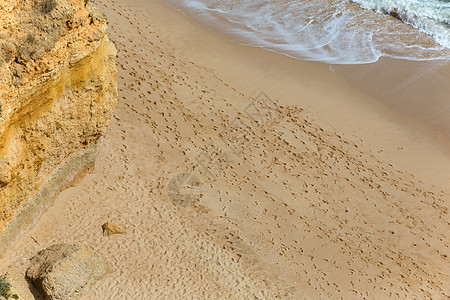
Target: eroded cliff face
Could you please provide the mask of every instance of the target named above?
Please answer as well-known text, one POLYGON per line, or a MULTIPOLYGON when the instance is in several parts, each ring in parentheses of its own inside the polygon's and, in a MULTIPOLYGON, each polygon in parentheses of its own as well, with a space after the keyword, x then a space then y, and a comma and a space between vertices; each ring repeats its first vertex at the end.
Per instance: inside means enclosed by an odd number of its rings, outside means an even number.
POLYGON ((95 148, 98 140, 107 129, 117 101, 115 57, 116 50, 105 34, 107 19, 87 0, 2 0, 0 4, 0 254, 24 230, 30 227, 33 223, 51 203, 56 194, 93 164, 95 157, 95 148))

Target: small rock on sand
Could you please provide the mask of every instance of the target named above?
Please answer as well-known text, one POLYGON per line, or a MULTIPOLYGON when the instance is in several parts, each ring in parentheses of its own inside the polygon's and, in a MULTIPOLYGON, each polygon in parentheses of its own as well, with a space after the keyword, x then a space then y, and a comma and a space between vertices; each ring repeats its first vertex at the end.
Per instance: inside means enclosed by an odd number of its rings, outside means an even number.
POLYGON ((113 234, 125 234, 126 232, 126 231, 122 229, 115 224, 108 222, 102 225, 103 233, 104 236, 109 236, 113 234))

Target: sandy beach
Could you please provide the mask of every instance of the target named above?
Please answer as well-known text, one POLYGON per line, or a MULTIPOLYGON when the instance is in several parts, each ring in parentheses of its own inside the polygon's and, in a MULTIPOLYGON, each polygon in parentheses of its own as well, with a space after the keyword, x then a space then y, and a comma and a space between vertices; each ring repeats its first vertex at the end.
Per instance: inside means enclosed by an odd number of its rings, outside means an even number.
MULTIPOLYGON (((430 75, 440 79, 434 86, 414 86, 389 93, 362 87, 371 79, 351 77, 352 67, 334 67, 345 76, 332 72, 326 64, 300 61, 260 49, 235 44, 191 21, 162 1, 128 0, 97 0, 97 5, 109 18, 109 37, 117 48, 119 100, 111 127, 100 143, 94 170, 76 185, 63 191, 31 230, 24 232, 0 260, 0 268, 11 266, 23 272, 28 267, 29 259, 42 248, 61 242, 78 243, 95 250, 115 270, 91 289, 84 299, 444 299, 450 298, 449 250, 450 146, 445 97, 449 87, 441 83, 448 81, 449 67, 441 66, 430 75), (401 109, 410 93, 427 96, 439 106, 419 120, 421 102, 401 109), (127 234, 102 236, 102 224, 109 221, 125 229, 127 234)), ((365 75, 376 77, 380 70, 375 63, 365 75)), ((410 62, 411 71, 422 68, 410 62)))

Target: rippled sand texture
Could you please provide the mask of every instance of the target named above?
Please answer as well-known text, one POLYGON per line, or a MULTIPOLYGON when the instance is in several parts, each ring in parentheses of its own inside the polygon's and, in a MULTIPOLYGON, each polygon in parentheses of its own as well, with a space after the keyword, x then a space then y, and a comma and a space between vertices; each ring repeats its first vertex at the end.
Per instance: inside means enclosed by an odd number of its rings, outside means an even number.
MULTIPOLYGON (((85 299, 337 299, 383 299, 392 298, 443 299, 449 297, 449 227, 448 207, 450 196, 446 183, 450 178, 450 159, 440 151, 428 150, 417 137, 399 124, 383 119, 385 114, 359 115, 366 109, 346 104, 345 113, 336 109, 336 120, 357 118, 366 119, 369 125, 348 125, 343 133, 326 113, 329 106, 325 100, 358 95, 341 82, 318 81, 316 74, 324 66, 304 63, 305 80, 287 89, 282 88, 283 73, 265 73, 252 65, 253 58, 239 60, 238 56, 227 57, 219 50, 237 47, 188 22, 179 14, 159 2, 149 4, 144 1, 100 0, 99 4, 110 18, 110 38, 118 48, 118 81, 120 98, 111 129, 99 146, 95 171, 77 186, 62 193, 33 229, 22 236, 0 262, 0 268, 12 263, 23 271, 36 251, 57 242, 74 242, 89 246, 99 253, 115 270, 92 289, 85 299), (127 234, 103 237, 101 225, 109 220, 126 230, 127 234), (270 114, 255 117, 252 108, 271 105, 270 114), (203 35, 205 52, 196 52, 196 41, 203 35), (273 102, 263 97, 252 103, 257 94, 263 89, 273 102), (284 99, 287 93, 300 100, 298 106, 284 99), (243 67, 238 74, 229 66, 234 63, 243 67), (170 26, 177 21, 184 27, 170 26), (265 80, 274 76, 279 82, 265 80), (321 104, 325 115, 318 113, 321 104), (384 140, 383 133, 392 134, 384 140), (175 177, 183 172, 190 175, 175 177)), ((261 54, 260 50, 250 49, 251 57, 262 56, 267 62, 278 59, 276 54, 261 54)))

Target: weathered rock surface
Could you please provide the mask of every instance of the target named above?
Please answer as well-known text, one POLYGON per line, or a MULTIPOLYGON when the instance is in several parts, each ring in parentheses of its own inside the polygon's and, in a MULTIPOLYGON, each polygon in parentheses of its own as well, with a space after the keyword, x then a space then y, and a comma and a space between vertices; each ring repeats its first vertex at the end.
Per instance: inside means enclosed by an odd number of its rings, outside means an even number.
POLYGON ((117 101, 115 56, 116 50, 105 34, 107 20, 91 3, 84 0, 1 0, 0 5, 0 255, 19 233, 29 227, 51 203, 57 193, 71 182, 94 162, 97 141, 107 129, 117 101))
POLYGON ((102 225, 103 233, 104 236, 109 236, 115 234, 126 234, 126 231, 122 229, 118 226, 117 225, 110 222, 108 222, 102 225))
POLYGON ((31 264, 26 273, 27 278, 45 295, 46 299, 62 299, 69 300, 78 298, 88 291, 91 286, 97 281, 104 277, 110 270, 107 264, 100 260, 98 256, 90 250, 77 245, 63 244, 56 244, 41 251, 31 259, 31 264))

